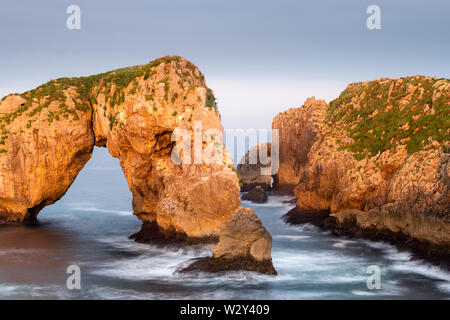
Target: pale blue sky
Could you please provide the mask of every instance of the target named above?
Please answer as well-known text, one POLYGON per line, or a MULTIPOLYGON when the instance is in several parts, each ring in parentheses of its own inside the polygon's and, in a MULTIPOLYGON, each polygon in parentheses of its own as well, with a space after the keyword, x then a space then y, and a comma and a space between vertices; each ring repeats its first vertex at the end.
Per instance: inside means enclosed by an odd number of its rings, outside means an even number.
POLYGON ((205 75, 209 86, 215 90, 224 125, 229 128, 268 128, 275 113, 289 107, 301 105, 309 95, 333 100, 348 83, 382 77, 394 77, 419 74, 450 78, 450 1, 442 0, 417 1, 383 0, 317 0, 313 1, 285 0, 272 1, 254 0, 243 1, 225 0, 162 0, 154 1, 132 0, 38 0, 2 0, 0 14, 0 95, 32 88, 53 78, 93 74, 129 65, 142 64, 163 55, 182 55, 197 65, 205 75), (81 30, 67 30, 66 25, 66 9, 71 3, 81 6, 82 20, 81 30), (381 30, 367 30, 366 25, 366 9, 371 3, 381 7, 381 30))

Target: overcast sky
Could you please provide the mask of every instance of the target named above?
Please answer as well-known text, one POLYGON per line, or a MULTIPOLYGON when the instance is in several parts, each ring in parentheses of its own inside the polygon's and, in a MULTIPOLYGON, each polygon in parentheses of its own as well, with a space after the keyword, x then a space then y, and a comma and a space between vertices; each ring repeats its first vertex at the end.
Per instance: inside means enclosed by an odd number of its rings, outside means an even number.
POLYGON ((288 0, 267 1, 261 0, 161 0, 155 1, 133 0, 38 0, 2 0, 0 12, 0 96, 13 92, 22 92, 54 78, 94 74, 121 67, 146 63, 162 55, 181 55, 196 64, 205 75, 209 86, 215 91, 225 128, 269 128, 274 114, 289 107, 300 106, 306 98, 313 95, 328 101, 338 96, 348 83, 382 77, 395 77, 418 74, 450 78, 450 0, 407 1, 393 0, 316 0, 312 1, 288 0), (81 7, 81 30, 66 29, 67 7, 73 3, 81 7), (373 3, 381 8, 381 30, 370 30, 366 27, 367 7, 373 3))

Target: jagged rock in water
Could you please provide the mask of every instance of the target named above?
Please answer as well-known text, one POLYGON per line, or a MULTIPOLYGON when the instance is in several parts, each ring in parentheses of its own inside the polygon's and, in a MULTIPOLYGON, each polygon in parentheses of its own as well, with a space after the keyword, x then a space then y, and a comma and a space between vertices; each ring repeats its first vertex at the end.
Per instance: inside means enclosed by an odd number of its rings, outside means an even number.
POLYGON ((262 187, 258 186, 255 187, 242 196, 242 200, 246 200, 251 201, 257 203, 263 203, 267 201, 268 197, 266 193, 262 187))
POLYGON ((237 167, 237 171, 239 175, 241 186, 241 191, 246 192, 251 190, 258 186, 262 187, 265 190, 271 190, 271 169, 270 171, 271 163, 271 143, 261 143, 249 150, 240 161, 237 167), (261 152, 262 158, 260 155, 261 152))
POLYGON ((248 270, 273 275, 277 274, 272 262, 271 256, 272 238, 252 209, 240 207, 227 222, 220 234, 218 243, 213 250, 213 256, 205 258, 198 259, 189 266, 180 271, 185 272, 195 270, 199 270, 211 272, 216 272, 232 270, 248 270))
POLYGON ((334 230, 338 233, 360 234, 382 235, 384 240, 390 234, 395 241, 409 242, 418 241, 423 251, 444 256, 450 254, 450 201, 448 192, 450 188, 450 80, 416 76, 397 79, 384 79, 350 84, 340 96, 326 106, 322 103, 311 104, 311 99, 307 99, 304 106, 278 115, 274 120, 274 127, 281 127, 280 142, 280 171, 278 177, 278 184, 296 182, 295 193, 299 212, 329 212, 334 219, 334 230), (309 121, 310 130, 305 127, 304 120, 309 121))

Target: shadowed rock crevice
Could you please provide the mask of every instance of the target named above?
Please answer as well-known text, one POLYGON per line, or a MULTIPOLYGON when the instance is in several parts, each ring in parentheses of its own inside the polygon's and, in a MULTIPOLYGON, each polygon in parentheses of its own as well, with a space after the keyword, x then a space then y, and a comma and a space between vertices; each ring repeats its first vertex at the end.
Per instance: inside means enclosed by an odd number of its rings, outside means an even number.
POLYGON ((216 273, 219 272, 234 271, 243 270, 252 271, 269 275, 277 275, 277 271, 275 269, 271 260, 256 261, 253 257, 249 256, 244 257, 239 257, 227 259, 228 258, 221 258, 207 257, 195 259, 189 266, 178 271, 183 273, 195 271, 200 271, 216 273))
POLYGON ((134 240, 137 242, 150 244, 158 246, 164 246, 181 245, 179 246, 192 245, 218 243, 218 236, 208 236, 196 238, 190 237, 185 233, 179 232, 172 228, 167 230, 160 228, 156 222, 145 222, 141 225, 141 229, 136 233, 130 236, 129 238, 134 240))
POLYGON ((44 199, 41 203, 32 208, 27 209, 27 213, 23 221, 24 224, 32 225, 37 224, 37 216, 40 211, 47 205, 47 201, 45 200, 44 199))
POLYGON ((155 135, 155 143, 153 147, 153 154, 156 154, 161 152, 164 151, 168 154, 171 152, 176 143, 176 142, 172 141, 171 139, 172 135, 172 131, 167 130, 162 132, 155 135))

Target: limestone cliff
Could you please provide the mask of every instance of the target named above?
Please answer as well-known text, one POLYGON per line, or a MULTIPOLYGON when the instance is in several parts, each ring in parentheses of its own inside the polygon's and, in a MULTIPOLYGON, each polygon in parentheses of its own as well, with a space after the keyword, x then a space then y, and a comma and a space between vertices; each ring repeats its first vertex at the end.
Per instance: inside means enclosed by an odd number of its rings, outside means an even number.
POLYGON ((279 166, 278 171, 274 176, 273 186, 276 191, 286 192, 290 193, 297 184, 299 179, 300 171, 300 167, 306 163, 308 154, 312 146, 317 140, 320 134, 320 126, 323 121, 326 111, 326 104, 324 100, 315 100, 314 97, 307 100, 299 113, 299 109, 292 108, 278 114, 273 120, 272 129, 278 130, 279 134, 279 166))
POLYGON ((297 201, 297 215, 314 212, 331 212, 333 228, 338 232, 358 233, 360 229, 375 234, 401 234, 403 238, 418 241, 425 246, 427 252, 436 252, 444 255, 450 253, 450 201, 448 192, 450 187, 450 80, 417 76, 397 79, 386 79, 350 84, 340 96, 327 105, 322 101, 307 100, 303 107, 280 114, 274 119, 273 126, 281 129, 280 140, 280 172, 278 176, 278 184, 296 183, 295 194, 297 201))
POLYGON ((206 85, 204 76, 192 63, 180 57, 164 57, 144 65, 120 69, 89 77, 56 79, 23 94, 13 94, 3 98, 0 104, 0 122, 2 135, 0 142, 0 220, 6 222, 23 222, 34 220, 42 208, 53 203, 62 197, 91 156, 94 145, 107 147, 110 153, 119 159, 133 197, 133 213, 146 224, 157 225, 160 230, 195 238, 217 236, 220 228, 240 205, 238 179, 225 155, 220 162, 193 164, 175 164, 170 155, 175 143, 172 138, 175 128, 184 129, 191 133, 192 145, 194 145, 194 123, 201 123, 200 134, 200 152, 220 153, 219 149, 223 147, 222 139, 204 133, 211 129, 223 132, 213 93, 206 85))

